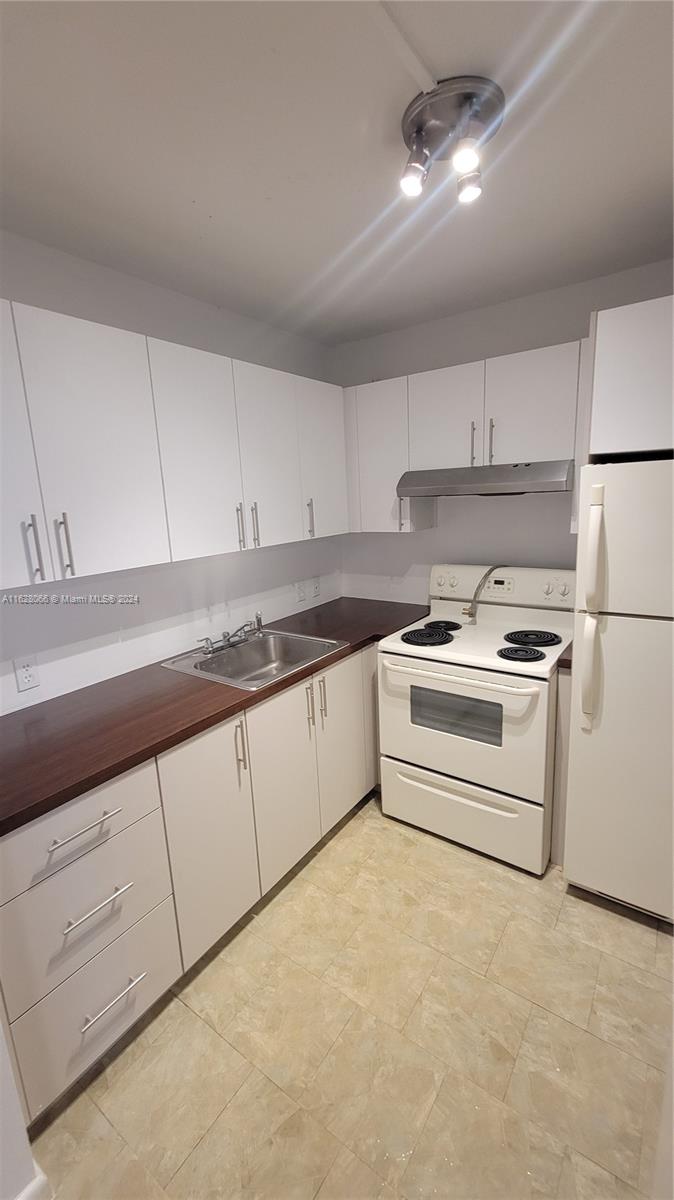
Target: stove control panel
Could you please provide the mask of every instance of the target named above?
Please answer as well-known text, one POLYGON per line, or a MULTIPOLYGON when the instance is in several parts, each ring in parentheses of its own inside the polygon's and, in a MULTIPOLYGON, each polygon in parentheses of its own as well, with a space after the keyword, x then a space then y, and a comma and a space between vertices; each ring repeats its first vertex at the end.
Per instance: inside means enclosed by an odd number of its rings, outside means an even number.
MULTIPOLYGON (((572 610, 574 606, 575 592, 575 571, 564 570, 507 566, 495 569, 485 582, 481 594, 481 601, 494 604, 572 610)), ((432 567, 430 582, 430 598, 466 601, 471 599, 484 573, 489 569, 488 565, 440 564, 432 567)))

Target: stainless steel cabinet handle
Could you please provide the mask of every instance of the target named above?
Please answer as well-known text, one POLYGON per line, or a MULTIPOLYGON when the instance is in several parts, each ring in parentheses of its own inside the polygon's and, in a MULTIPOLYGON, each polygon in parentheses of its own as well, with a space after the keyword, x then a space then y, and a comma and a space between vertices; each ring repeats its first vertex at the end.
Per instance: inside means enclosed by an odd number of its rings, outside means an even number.
POLYGON ((120 807, 110 811, 105 810, 97 820, 69 836, 63 839, 54 838, 46 853, 50 854, 68 844, 99 826, 106 821, 122 812, 124 808, 120 807))
POLYGON ((80 1030, 81 1035, 85 1033, 117 1004, 129 994, 147 975, 147 970, 135 978, 129 976, 129 983, 127 987, 97 1014, 92 1018, 86 1015, 84 1024, 80 1030))
POLYGON ((326 719, 328 715, 327 702, 327 696, 326 681, 325 677, 321 677, 318 681, 320 702, 320 715, 326 719))
POLYGON ((72 932, 108 905, 113 903, 126 892, 134 886, 133 880, 122 887, 115 887, 112 894, 76 921, 68 920, 66 927, 62 930, 64 936, 72 932))
POLYGON ((26 530, 32 530, 38 566, 35 568, 30 564, 33 578, 39 575, 42 581, 46 581, 45 567, 40 544, 38 527, 36 514, 30 513, 30 520, 26 525, 26 530))
POLYGON ((259 521, 258 514, 258 505, 256 501, 251 507, 251 514, 253 530, 253 545, 259 548, 260 544, 259 521))
POLYGON ((492 464, 494 455, 494 436, 495 422, 493 418, 489 418, 489 439, 488 460, 490 465, 492 464))
POLYGON ((309 684, 305 689, 307 704, 307 717, 310 734, 312 727, 315 727, 315 713, 313 687, 309 684))
POLYGON ((470 423, 470 466, 475 465, 475 443, 476 423, 473 419, 470 423))
POLYGON ((68 517, 67 512, 63 511, 60 519, 56 521, 57 530, 62 528, 64 532, 67 556, 67 561, 63 561, 64 572, 70 571, 73 576, 76 574, 68 521, 68 517))
POLYGON ((248 770, 248 763, 244 725, 244 721, 238 721, 235 725, 234 733, 236 760, 241 766, 243 770, 248 770), (238 742, 239 734, 241 749, 239 754, 238 742))
POLYGON ((243 513, 243 503, 236 504, 236 513, 238 537, 239 549, 246 549, 245 531, 243 513))
POLYGON ((399 496, 398 501, 398 531, 403 531, 403 527, 404 523, 403 518, 403 498, 399 496))
POLYGON ((309 512, 309 537, 315 537, 314 503, 313 498, 310 498, 307 503, 307 507, 309 512))

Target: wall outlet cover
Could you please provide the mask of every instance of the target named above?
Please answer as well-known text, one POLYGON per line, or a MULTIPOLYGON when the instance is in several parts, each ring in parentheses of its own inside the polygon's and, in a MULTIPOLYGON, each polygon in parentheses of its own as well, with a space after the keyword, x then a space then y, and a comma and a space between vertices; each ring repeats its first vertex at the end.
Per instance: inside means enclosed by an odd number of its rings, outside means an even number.
POLYGON ((306 586, 304 581, 300 581, 295 584, 296 596, 297 601, 301 603, 302 602, 306 601, 306 586))
POLYGON ((40 682, 36 656, 34 655, 24 655, 20 658, 13 660, 17 689, 19 693, 39 686, 40 682))
POLYGON ((311 593, 313 597, 318 597, 320 594, 320 577, 314 577, 311 583, 311 593))

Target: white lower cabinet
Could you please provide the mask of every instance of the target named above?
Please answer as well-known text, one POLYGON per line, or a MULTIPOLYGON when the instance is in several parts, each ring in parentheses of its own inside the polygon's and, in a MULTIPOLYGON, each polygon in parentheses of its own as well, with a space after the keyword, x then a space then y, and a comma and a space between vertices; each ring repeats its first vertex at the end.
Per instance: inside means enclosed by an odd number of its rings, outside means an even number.
POLYGON ((250 753, 262 894, 268 892, 321 838, 316 751, 316 701, 312 680, 308 679, 250 709, 246 715, 250 753))
POLYGON ((378 712, 378 645, 374 643, 363 650, 359 655, 362 671, 364 730, 365 776, 364 795, 380 783, 380 766, 378 712))
POLYGON ((192 738, 159 756, 158 763, 184 969, 188 969, 261 897, 245 721, 241 715, 192 738))
POLYGON ((34 1119, 113 1044, 181 975, 181 966, 173 900, 168 898, 16 1021, 11 1027, 30 1115, 34 1119))
POLYGON ((316 743, 319 786, 321 832, 324 836, 365 794, 366 786, 363 690, 363 671, 360 654, 355 654, 330 667, 314 679, 314 692, 317 709, 317 736, 316 743))

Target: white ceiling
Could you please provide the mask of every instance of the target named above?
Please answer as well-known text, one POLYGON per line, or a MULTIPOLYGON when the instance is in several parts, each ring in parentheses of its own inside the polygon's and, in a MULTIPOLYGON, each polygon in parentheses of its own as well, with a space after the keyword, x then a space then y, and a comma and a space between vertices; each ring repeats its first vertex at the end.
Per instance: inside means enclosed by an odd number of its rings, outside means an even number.
POLYGON ((502 130, 486 149, 485 193, 471 208, 457 207, 454 188, 439 165, 421 202, 402 199, 397 182, 406 155, 398 127, 402 111, 419 88, 392 41, 382 35, 380 6, 368 2, 40 3, 2 3, 2 223, 9 229, 81 256, 333 344, 667 257, 672 249, 672 5, 658 0, 583 3, 495 0, 391 3, 388 9, 399 28, 436 78, 463 73, 488 74, 501 84, 510 105, 502 130))

